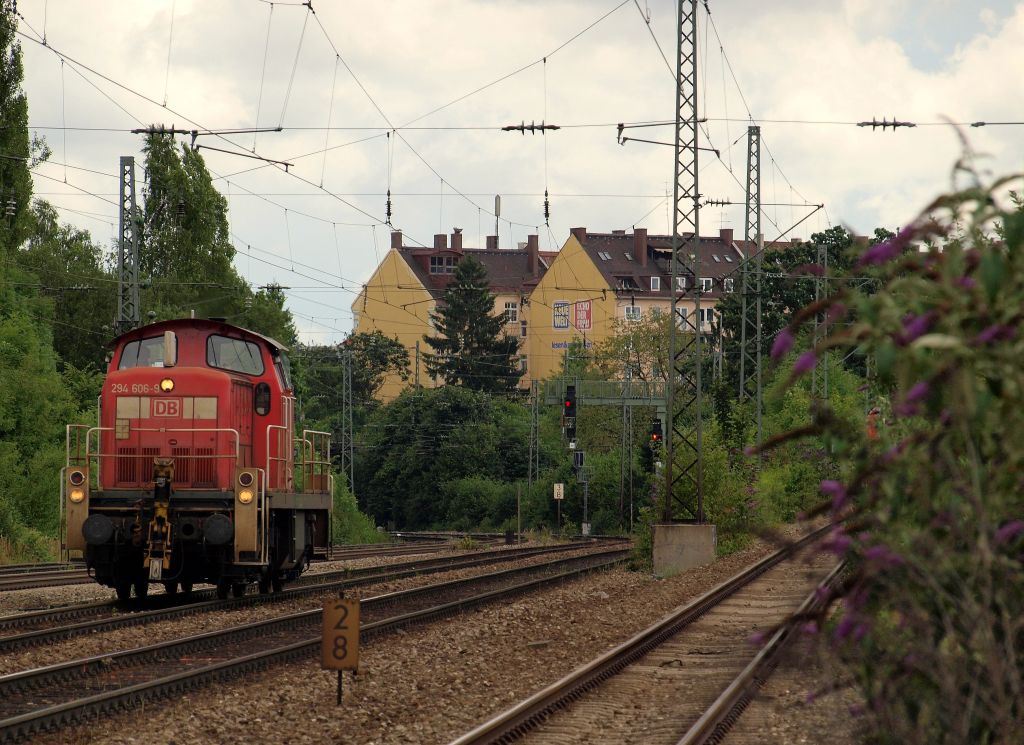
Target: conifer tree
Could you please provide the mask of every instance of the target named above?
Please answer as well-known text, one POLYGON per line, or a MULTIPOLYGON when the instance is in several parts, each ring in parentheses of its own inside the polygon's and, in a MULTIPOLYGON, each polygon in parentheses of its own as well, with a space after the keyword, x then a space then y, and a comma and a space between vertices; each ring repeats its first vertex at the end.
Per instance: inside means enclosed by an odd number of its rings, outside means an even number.
POLYGON ((522 374, 518 362, 518 339, 504 334, 505 318, 501 315, 492 315, 494 295, 489 292, 486 271, 482 263, 471 257, 465 257, 457 264, 452 282, 445 291, 443 303, 430 317, 440 336, 424 336, 425 341, 435 352, 426 354, 426 363, 429 374, 441 377, 446 383, 476 390, 494 392, 514 390, 522 374))

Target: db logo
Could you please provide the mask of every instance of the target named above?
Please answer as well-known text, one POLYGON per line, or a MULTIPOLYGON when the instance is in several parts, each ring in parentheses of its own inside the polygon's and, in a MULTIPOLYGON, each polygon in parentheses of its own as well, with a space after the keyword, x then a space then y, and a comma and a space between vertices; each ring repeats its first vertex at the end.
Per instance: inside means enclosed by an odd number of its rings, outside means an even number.
POLYGON ((153 399, 153 417, 179 417, 181 410, 181 402, 177 399, 153 399))

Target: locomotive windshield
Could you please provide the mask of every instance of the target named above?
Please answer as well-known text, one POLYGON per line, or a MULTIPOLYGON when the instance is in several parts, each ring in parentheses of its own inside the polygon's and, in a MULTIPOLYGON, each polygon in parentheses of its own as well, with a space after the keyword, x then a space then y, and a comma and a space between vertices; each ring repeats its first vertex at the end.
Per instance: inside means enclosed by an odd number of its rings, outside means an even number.
POLYGON ((265 369, 260 347, 253 342, 217 335, 211 335, 207 342, 207 364, 214 367, 251 375, 262 375, 265 369))
POLYGON ((129 342, 125 345, 118 364, 118 369, 125 369, 137 367, 164 367, 164 340, 162 336, 129 342))

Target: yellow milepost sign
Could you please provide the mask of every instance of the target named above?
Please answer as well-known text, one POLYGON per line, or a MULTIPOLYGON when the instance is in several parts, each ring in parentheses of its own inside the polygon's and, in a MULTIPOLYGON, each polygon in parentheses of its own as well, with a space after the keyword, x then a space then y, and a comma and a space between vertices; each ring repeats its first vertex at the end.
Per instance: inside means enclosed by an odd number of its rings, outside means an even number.
POLYGON ((322 651, 321 660, 323 669, 346 670, 357 670, 359 659, 359 631, 360 603, 359 599, 333 599, 325 602, 323 612, 322 651))

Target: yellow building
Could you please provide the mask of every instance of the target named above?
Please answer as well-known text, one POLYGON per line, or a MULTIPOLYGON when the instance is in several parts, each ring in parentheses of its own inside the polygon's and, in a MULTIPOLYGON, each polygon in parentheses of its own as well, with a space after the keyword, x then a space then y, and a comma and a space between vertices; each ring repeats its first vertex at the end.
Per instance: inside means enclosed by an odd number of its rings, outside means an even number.
POLYGON ((388 376, 379 394, 382 400, 394 399, 409 383, 430 387, 437 384, 426 371, 425 356, 430 350, 422 338, 434 333, 430 318, 452 277, 456 263, 464 256, 471 256, 481 262, 487 271, 491 292, 495 295, 494 314, 503 313, 506 318, 506 333, 521 339, 523 377, 527 388, 533 372, 529 368, 525 345, 529 328, 529 308, 526 301, 556 254, 540 252, 538 235, 528 236, 527 242, 514 249, 499 249, 496 236, 488 236, 486 249, 463 247, 463 234, 458 229, 451 235, 437 234, 431 247, 405 247, 401 231, 392 232, 390 250, 352 304, 355 333, 380 331, 390 338, 396 338, 408 350, 414 378, 406 384, 397 376, 388 376))
MULTIPOLYGON (((549 377, 560 369, 567 348, 574 339, 588 347, 609 337, 615 319, 639 320, 657 312, 669 313, 671 305, 671 237, 650 235, 641 227, 629 235, 623 230, 606 233, 590 233, 584 228, 575 228, 529 298, 530 320, 527 345, 531 377, 539 379, 549 377)), ((718 236, 700 238, 700 276, 684 275, 677 278, 680 290, 686 293, 679 303, 684 313, 692 314, 696 308, 692 292, 699 282, 701 290, 701 329, 709 334, 713 330, 717 303, 724 295, 738 290, 740 281, 738 268, 744 256, 742 248, 733 240, 733 230, 723 229, 718 236)))
MULTIPOLYGON (((394 398, 410 383, 430 387, 439 384, 426 372, 425 354, 430 351, 422 337, 435 333, 429 319, 452 277, 456 263, 464 256, 472 256, 484 264, 495 299, 494 313, 505 313, 507 334, 521 338, 522 388, 528 388, 532 379, 545 379, 558 371, 570 343, 575 339, 588 347, 609 337, 615 319, 638 320, 670 309, 671 236, 650 235, 641 227, 632 232, 590 233, 584 228, 574 228, 559 253, 540 252, 537 235, 515 249, 498 249, 496 236, 488 236, 486 249, 464 248, 461 232, 434 235, 433 247, 404 247, 401 231, 393 232, 390 250, 353 303, 355 333, 378 331, 401 342, 409 352, 414 378, 406 384, 394 375, 386 380, 379 395, 384 401, 394 398)), ((687 315, 694 312, 693 289, 701 285, 701 328, 709 334, 713 328, 717 304, 723 295, 739 290, 740 279, 738 269, 745 253, 725 228, 715 237, 700 238, 701 276, 684 275, 677 278, 680 291, 686 291, 680 304, 687 315)))

